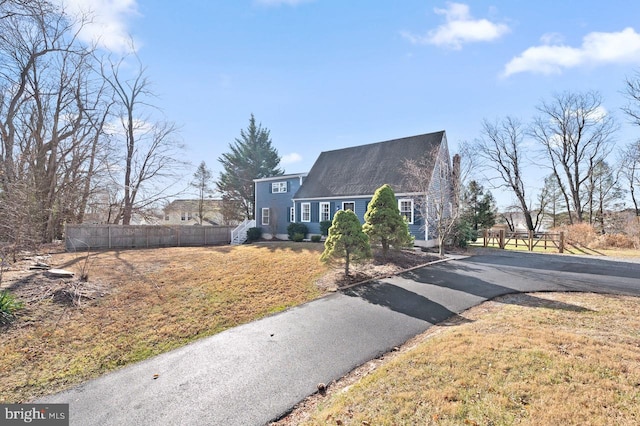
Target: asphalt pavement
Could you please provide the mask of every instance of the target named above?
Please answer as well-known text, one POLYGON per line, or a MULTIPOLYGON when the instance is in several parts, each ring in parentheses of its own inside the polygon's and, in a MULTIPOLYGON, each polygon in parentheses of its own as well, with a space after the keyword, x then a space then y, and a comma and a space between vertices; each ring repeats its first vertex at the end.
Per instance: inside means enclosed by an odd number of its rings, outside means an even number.
POLYGON ((545 291, 580 291, 635 295, 640 295, 640 264, 570 256, 481 250, 478 255, 431 265, 389 278, 353 287, 249 324, 237 327, 106 375, 36 402, 70 403, 70 425, 263 425, 288 412, 295 404, 316 391, 318 383, 328 383, 341 377, 356 367, 389 351, 432 326, 486 300, 509 293, 545 291))

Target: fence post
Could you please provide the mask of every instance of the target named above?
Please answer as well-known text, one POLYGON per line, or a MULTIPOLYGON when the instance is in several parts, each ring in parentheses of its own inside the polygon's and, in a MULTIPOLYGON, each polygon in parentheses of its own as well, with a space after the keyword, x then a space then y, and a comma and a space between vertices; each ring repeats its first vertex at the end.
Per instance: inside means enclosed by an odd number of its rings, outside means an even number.
POLYGON ((505 247, 505 231, 504 229, 500 229, 499 232, 499 245, 500 249, 504 249, 505 247))
POLYGON ((529 248, 528 246, 529 251, 533 251, 533 231, 531 230, 529 230, 529 243, 528 241, 529 248))
POLYGON ((559 253, 563 253, 564 249, 564 233, 562 230, 560 233, 559 249, 559 253))

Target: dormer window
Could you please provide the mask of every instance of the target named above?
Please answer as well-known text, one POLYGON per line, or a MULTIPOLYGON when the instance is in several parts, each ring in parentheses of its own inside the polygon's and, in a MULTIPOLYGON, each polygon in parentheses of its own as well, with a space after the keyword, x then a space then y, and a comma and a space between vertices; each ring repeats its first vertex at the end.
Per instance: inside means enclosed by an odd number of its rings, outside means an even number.
POLYGON ((286 193, 287 191, 287 182, 273 182, 272 185, 272 193, 286 193))

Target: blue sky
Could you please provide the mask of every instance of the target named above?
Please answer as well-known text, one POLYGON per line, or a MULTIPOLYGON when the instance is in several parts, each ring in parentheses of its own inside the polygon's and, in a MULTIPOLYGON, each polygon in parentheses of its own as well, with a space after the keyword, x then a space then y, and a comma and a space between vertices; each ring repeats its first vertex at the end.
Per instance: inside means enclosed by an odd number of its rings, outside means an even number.
MULTIPOLYGON (((247 125, 251 113, 271 132, 272 142, 283 158, 282 165, 288 173, 308 171, 320 152, 446 129, 452 154, 460 141, 478 138, 483 118, 493 120, 510 114, 527 123, 536 113, 535 106, 559 91, 599 90, 604 98, 604 107, 621 125, 616 140, 621 146, 637 136, 619 109, 626 103, 622 95, 624 79, 640 68, 640 1, 537 1, 511 0, 454 2, 415 0, 392 1, 286 0, 183 1, 145 0, 67 0, 70 8, 91 4, 97 23, 85 37, 100 35, 103 45, 121 52, 130 34, 159 98, 155 102, 168 118, 181 126, 181 136, 187 147, 186 158, 194 164, 191 174, 203 159, 216 175, 221 171, 217 159, 247 125)), ((509 196, 497 195, 502 206, 510 201, 509 196)), ((541 179, 531 179, 532 191, 541 179)))

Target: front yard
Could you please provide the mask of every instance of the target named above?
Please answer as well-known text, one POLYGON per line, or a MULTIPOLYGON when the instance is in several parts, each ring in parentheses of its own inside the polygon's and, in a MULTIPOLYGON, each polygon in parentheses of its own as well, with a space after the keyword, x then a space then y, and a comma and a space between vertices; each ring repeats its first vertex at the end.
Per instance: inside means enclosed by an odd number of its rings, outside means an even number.
MULTIPOLYGON (((80 307, 74 306, 59 290, 59 280, 46 279, 43 274, 31 272, 13 284, 5 278, 4 286, 10 284, 16 297, 26 303, 16 322, 2 331, 2 344, 0 351, 0 403, 25 402, 44 394, 55 392, 106 372, 180 346, 194 340, 313 299, 323 293, 314 283, 328 269, 317 261, 323 245, 283 243, 279 245, 193 248, 174 248, 99 252, 91 256, 88 263, 89 281, 81 284, 89 298, 80 298, 80 307)), ((53 266, 80 273, 86 254, 58 253, 48 260, 53 266)))
MULTIPOLYGON (((45 394, 53 393, 120 367, 178 347, 195 340, 314 299, 346 282, 339 273, 319 262, 323 244, 281 242, 254 245, 109 251, 94 253, 87 259, 86 253, 56 253, 44 260, 55 268, 65 268, 79 276, 86 271, 88 282, 47 277, 45 272, 27 270, 37 259, 24 260, 4 274, 2 288, 8 288, 26 307, 17 313, 19 318, 9 327, 0 329, 2 344, 0 350, 0 403, 26 402, 45 394)), ((355 279, 392 274, 404 268, 427 262, 428 258, 420 254, 407 253, 393 258, 393 262, 374 262, 355 269, 355 279)))

